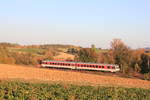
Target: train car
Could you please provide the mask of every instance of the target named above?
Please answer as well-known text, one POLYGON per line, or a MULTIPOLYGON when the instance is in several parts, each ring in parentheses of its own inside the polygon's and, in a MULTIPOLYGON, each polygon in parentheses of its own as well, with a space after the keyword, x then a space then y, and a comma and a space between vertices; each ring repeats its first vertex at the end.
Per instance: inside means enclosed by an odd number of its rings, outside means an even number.
POLYGON ((57 68, 64 68, 71 69, 86 70, 90 70, 101 71, 116 72, 120 70, 119 66, 118 65, 110 64, 106 64, 92 63, 88 63, 74 62, 60 61, 47 60, 43 60, 41 63, 41 67, 52 68, 50 67, 57 68))

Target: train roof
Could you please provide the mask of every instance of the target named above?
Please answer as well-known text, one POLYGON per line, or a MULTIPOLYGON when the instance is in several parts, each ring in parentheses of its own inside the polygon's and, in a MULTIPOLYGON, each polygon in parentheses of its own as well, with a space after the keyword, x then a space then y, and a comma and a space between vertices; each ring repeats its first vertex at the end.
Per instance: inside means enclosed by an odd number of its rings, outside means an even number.
POLYGON ((115 66, 119 66, 115 64, 108 64, 96 63, 84 62, 75 62, 65 61, 61 61, 49 60, 42 60, 48 62, 48 61, 57 62, 62 62, 71 63, 75 63, 86 64, 90 64, 103 65, 115 66))

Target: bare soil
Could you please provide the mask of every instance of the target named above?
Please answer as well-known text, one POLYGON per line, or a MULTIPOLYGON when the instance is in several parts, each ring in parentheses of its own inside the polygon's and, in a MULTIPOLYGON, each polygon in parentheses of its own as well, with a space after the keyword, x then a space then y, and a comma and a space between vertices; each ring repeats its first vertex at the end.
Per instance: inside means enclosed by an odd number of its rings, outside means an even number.
POLYGON ((85 73, 75 72, 67 70, 66 71, 54 69, 48 69, 38 68, 27 66, 10 65, 4 64, 0 64, 0 80, 7 79, 15 79, 32 80, 44 81, 53 82, 59 82, 75 84, 81 84, 91 85, 98 86, 96 85, 109 86, 119 86, 128 87, 145 88, 150 89, 150 81, 142 80, 139 79, 123 78, 115 76, 110 76, 98 75, 85 73))

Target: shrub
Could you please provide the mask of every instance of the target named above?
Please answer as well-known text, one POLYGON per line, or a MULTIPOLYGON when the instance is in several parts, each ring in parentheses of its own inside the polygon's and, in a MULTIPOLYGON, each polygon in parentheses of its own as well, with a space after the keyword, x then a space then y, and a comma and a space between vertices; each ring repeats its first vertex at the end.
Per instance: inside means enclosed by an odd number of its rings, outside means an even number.
POLYGON ((150 73, 145 73, 144 76, 144 80, 150 80, 150 73))

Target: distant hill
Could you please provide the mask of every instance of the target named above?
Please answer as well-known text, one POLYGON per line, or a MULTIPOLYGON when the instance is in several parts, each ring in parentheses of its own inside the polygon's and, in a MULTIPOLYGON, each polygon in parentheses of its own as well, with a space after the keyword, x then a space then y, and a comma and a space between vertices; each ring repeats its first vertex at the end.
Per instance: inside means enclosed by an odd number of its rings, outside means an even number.
POLYGON ((150 47, 147 47, 144 49, 149 50, 150 50, 150 47))
POLYGON ((145 53, 150 53, 150 47, 145 47, 147 48, 143 48, 145 49, 145 53))

